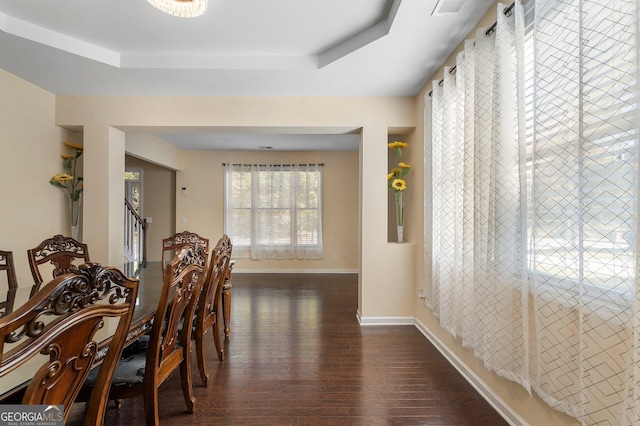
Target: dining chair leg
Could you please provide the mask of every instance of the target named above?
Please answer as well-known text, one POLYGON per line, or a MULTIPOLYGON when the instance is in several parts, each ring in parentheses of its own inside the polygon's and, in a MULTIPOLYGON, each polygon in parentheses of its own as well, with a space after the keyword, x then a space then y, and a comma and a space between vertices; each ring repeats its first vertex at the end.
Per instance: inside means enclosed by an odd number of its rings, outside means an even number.
POLYGON ((214 338, 215 347, 217 352, 219 361, 224 361, 224 351, 222 343, 220 337, 218 320, 216 317, 216 322, 214 323, 212 327, 212 331, 214 338))
POLYGON ((158 396, 158 386, 152 385, 154 386, 145 386, 144 397, 144 402, 145 420, 147 426, 159 426, 158 396))
POLYGON ((231 284, 230 280, 225 280, 223 289, 222 294, 223 307, 222 308, 223 313, 224 331, 225 337, 229 337, 230 333, 230 321, 231 299, 231 284))
POLYGON ((203 386, 208 387, 209 375, 206 369, 205 359, 204 342, 204 336, 200 333, 196 333, 195 341, 196 351, 196 356, 198 368, 203 386))
POLYGON ((184 358, 180 365, 180 371, 182 386, 183 394, 187 408, 187 410, 190 414, 194 413, 196 400, 193 395, 191 375, 191 364, 190 360, 191 356, 190 353, 187 353, 184 358))
POLYGON ((234 261, 231 261, 225 277, 223 282, 222 295, 222 316, 224 326, 224 330, 225 338, 229 337, 230 333, 231 299, 231 290, 232 286, 231 279, 232 270, 234 265, 234 261))

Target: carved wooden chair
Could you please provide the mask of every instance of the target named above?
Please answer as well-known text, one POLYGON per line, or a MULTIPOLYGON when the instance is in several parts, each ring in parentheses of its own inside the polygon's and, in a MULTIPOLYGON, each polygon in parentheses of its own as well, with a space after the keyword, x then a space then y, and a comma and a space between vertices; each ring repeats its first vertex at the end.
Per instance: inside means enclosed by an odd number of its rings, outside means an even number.
POLYGON ((167 265, 161 296, 148 341, 148 347, 138 351, 130 351, 120 359, 114 375, 109 398, 118 401, 122 399, 143 396, 146 425, 159 425, 158 388, 175 370, 179 368, 182 384, 183 396, 189 413, 193 413, 195 406, 195 397, 193 396, 191 374, 191 327, 181 327, 181 323, 192 324, 197 306, 196 302, 204 280, 207 254, 200 245, 186 247, 167 265))
MULTIPOLYGON (((15 299, 15 291, 18 286, 13 259, 13 255, 11 251, 0 251, 0 271, 6 271, 6 280, 7 298, 0 302, 0 316, 2 316, 9 312, 13 309, 13 303, 15 299)), ((4 285, 3 287, 0 291, 4 290, 4 285)))
POLYGON ((209 376, 206 369, 204 336, 210 328, 213 334, 216 350, 220 361, 224 360, 224 353, 220 338, 219 326, 222 319, 222 313, 220 309, 223 286, 229 269, 232 247, 229 237, 225 234, 221 237, 216 246, 212 251, 207 272, 199 299, 194 324, 193 337, 196 343, 196 355, 199 372, 204 386, 208 386, 209 376))
POLYGON ((119 270, 93 263, 82 265, 72 273, 59 276, 45 285, 23 305, 0 319, 0 378, 20 369, 34 372, 22 399, 22 404, 64 405, 64 416, 65 420, 77 394, 94 364, 101 360, 95 385, 89 398, 86 412, 85 425, 102 425, 111 378, 124 344, 131 321, 138 289, 138 281, 124 276, 119 270), (115 331, 106 349, 101 350, 98 345, 102 338, 95 334, 104 327, 109 317, 109 327, 113 326, 112 321, 116 322, 115 331))
POLYGON ((184 232, 177 233, 170 237, 163 239, 162 244, 161 264, 163 271, 166 269, 166 261, 169 259, 173 259, 176 254, 183 248, 190 245, 198 244, 203 247, 204 251, 208 254, 209 248, 209 240, 195 233, 187 231, 182 231, 184 232))
POLYGON ((70 237, 66 237, 62 235, 56 235, 51 238, 46 239, 40 243, 37 247, 27 250, 27 255, 31 271, 34 281, 34 285, 32 295, 36 292, 43 281, 43 274, 48 262, 51 266, 50 268, 53 278, 77 270, 77 266, 72 263, 79 259, 82 264, 90 261, 88 246, 70 237))

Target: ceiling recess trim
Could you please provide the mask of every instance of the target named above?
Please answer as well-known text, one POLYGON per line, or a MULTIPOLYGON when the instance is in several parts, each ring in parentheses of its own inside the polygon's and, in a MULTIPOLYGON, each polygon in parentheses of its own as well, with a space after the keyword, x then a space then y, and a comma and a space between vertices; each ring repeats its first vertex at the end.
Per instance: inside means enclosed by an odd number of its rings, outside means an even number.
MULTIPOLYGON (((102 47, 31 23, 0 12, 0 31, 79 56, 119 68, 144 69, 148 68, 163 69, 258 69, 320 69, 344 57, 389 34, 402 0, 388 0, 388 5, 381 19, 364 30, 317 54, 296 56, 282 55, 200 55, 178 54, 159 55, 127 54, 102 47)), ((462 0, 441 0, 442 4, 462 0)))
POLYGON ((322 52, 318 56, 318 67, 322 68, 336 61, 389 34, 402 0, 392 0, 384 17, 377 23, 352 37, 322 52))
POLYGON ((70 53, 112 66, 119 67, 121 63, 121 56, 118 52, 103 48, 94 44, 60 33, 2 13, 0 13, 0 30, 6 33, 70 53))

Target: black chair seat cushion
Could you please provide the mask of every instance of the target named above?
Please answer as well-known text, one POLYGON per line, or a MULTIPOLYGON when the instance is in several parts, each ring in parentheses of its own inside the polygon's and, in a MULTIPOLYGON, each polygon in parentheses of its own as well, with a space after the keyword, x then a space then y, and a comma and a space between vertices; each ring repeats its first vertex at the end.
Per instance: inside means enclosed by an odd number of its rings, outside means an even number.
MULTIPOLYGON (((131 386, 142 383, 144 379, 146 360, 146 355, 149 342, 149 335, 142 336, 130 345, 123 349, 122 355, 115 370, 112 380, 112 386, 131 386)), ((99 368, 94 368, 90 373, 85 383, 85 387, 92 387, 96 380, 99 368)))
POLYGON ((140 337, 135 341, 123 349, 121 358, 125 358, 130 357, 134 355, 142 353, 146 353, 148 349, 150 338, 148 334, 140 337))
POLYGON ((142 352, 125 358, 121 358, 115 370, 112 381, 112 386, 131 386, 142 383, 144 380, 146 361, 146 352, 142 352))

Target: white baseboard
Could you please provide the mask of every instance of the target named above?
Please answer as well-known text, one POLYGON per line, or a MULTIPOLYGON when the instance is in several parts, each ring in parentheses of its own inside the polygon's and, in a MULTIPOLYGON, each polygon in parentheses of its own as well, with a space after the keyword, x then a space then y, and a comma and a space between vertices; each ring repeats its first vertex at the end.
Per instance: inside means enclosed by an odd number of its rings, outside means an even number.
POLYGON ((484 399, 510 424, 514 426, 528 426, 527 422, 514 412, 510 408, 507 404, 488 387, 484 381, 471 370, 466 365, 455 353, 451 352, 447 346, 433 334, 419 321, 413 317, 362 317, 358 309, 356 317, 360 325, 364 326, 383 325, 413 325, 430 341, 447 360, 484 399))
POLYGON ((355 269, 238 269, 234 268, 232 273, 245 273, 249 274, 253 273, 266 274, 264 273, 279 274, 357 274, 359 270, 355 269))
POLYGON ((415 318, 411 317, 361 317, 358 312, 357 318, 361 326, 374 325, 415 325, 415 318))
POLYGON ((429 331, 419 320, 415 319, 414 323, 416 327, 438 350, 449 362, 480 394, 508 423, 514 426, 528 426, 527 422, 514 412, 510 408, 505 402, 488 387, 484 381, 471 370, 466 365, 455 353, 451 352, 445 344, 436 336, 429 331))

